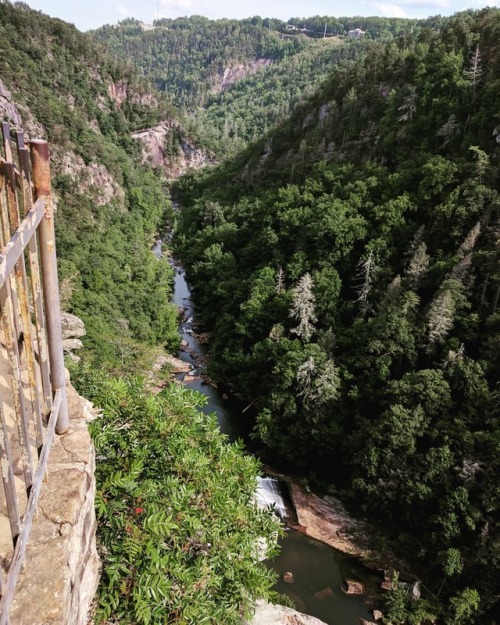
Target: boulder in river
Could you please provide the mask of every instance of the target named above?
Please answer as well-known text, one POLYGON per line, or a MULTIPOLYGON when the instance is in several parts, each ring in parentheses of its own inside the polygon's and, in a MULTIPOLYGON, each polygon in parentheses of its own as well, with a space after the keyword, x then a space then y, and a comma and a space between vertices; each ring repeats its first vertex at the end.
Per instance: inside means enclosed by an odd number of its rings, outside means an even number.
POLYGON ((301 531, 310 537, 325 543, 345 553, 357 556, 365 555, 364 549, 359 547, 351 538, 351 532, 357 523, 348 514, 340 501, 332 496, 321 498, 312 493, 307 492, 306 488, 296 483, 290 482, 289 486, 292 499, 297 514, 298 524, 302 527, 301 531))
POLYGON ((294 582, 294 577, 292 572, 285 572, 282 578, 285 583, 289 584, 293 584, 294 582))
POLYGON ((334 598, 334 594, 331 588, 327 587, 313 594, 314 599, 321 601, 323 601, 334 598))
POLYGON ((342 587, 342 591, 346 594, 356 595, 360 595, 364 594, 365 590, 363 583, 355 580, 349 579, 345 579, 346 588, 342 587))
POLYGON ((361 618, 359 619, 360 625, 376 625, 375 623, 365 620, 367 619, 361 618))
POLYGON ((379 610, 375 609, 374 611, 373 609, 373 618, 376 620, 381 620, 383 617, 383 613, 379 610))
POLYGON ((171 355, 167 355, 162 357, 162 362, 161 367, 167 365, 171 367, 171 373, 173 374, 184 373, 188 373, 191 369, 190 364, 183 361, 171 355))

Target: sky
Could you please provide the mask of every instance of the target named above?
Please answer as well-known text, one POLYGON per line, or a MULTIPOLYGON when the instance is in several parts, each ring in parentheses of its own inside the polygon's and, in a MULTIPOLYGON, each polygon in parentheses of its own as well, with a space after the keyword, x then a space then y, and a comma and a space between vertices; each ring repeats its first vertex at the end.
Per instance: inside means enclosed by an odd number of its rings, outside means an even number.
POLYGON ((79 29, 84 31, 106 24, 114 24, 127 17, 133 17, 150 24, 157 17, 167 17, 172 18, 189 15, 203 15, 212 19, 224 18, 243 18, 258 15, 262 17, 274 17, 286 20, 292 17, 307 17, 316 15, 345 16, 376 16, 421 18, 436 14, 447 15, 469 8, 478 8, 495 5, 494 0, 302 0, 84 0, 27 0, 27 4, 33 8, 75 24, 79 29))

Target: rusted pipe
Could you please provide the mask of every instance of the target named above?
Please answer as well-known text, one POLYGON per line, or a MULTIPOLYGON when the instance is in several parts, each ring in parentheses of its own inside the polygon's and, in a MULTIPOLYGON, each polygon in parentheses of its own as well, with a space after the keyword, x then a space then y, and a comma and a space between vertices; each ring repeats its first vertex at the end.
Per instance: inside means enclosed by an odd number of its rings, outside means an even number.
POLYGON ((51 382, 53 391, 61 390, 61 405, 55 431, 59 434, 65 434, 68 429, 68 413, 61 323, 60 302, 58 279, 54 221, 52 202, 51 183, 48 142, 40 140, 30 141, 30 148, 32 164, 32 176, 36 198, 42 196, 46 197, 45 217, 41 221, 39 228, 39 240, 45 309, 51 371, 51 382))

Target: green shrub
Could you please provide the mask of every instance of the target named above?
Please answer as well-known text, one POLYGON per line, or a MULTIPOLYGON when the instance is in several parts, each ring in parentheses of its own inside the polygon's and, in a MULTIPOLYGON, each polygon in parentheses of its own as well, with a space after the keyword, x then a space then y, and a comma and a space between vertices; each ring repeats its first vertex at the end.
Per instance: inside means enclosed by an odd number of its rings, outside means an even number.
POLYGON ((241 444, 228 444, 218 429, 215 417, 207 417, 197 409, 206 399, 194 391, 173 385, 156 396, 145 391, 142 380, 118 379, 99 381, 96 376, 88 375, 79 379, 86 392, 102 409, 102 417, 93 422, 91 428, 97 451, 97 495, 98 533, 103 561, 103 574, 98 597, 97 624, 116 619, 123 625, 173 622, 189 624, 213 623, 240 624, 242 616, 250 613, 254 598, 270 596, 274 575, 259 562, 259 545, 265 538, 271 553, 275 551, 279 525, 269 514, 258 510, 253 504, 259 462, 244 453, 241 444))

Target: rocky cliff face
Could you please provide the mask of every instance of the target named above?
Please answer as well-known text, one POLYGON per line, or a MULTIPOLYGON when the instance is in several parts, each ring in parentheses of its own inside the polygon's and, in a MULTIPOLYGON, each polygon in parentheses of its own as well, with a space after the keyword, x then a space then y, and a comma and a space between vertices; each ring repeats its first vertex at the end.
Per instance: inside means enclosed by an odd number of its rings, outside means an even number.
POLYGON ((272 59, 265 58, 261 58, 254 61, 243 63, 235 63, 227 67, 217 76, 212 92, 215 93, 219 93, 224 91, 237 82, 247 76, 255 73, 261 69, 267 67, 272 64, 272 59))
POLYGON ((109 82, 107 85, 108 94, 110 98, 115 104, 116 108, 120 108, 124 102, 128 99, 134 104, 138 104, 142 106, 154 107, 158 106, 158 98, 150 92, 139 92, 128 83, 122 80, 123 81, 109 82))
POLYGON ((27 138, 43 138, 45 135, 43 127, 36 121, 28 108, 19 104, 14 101, 12 94, 0 79, 0 120, 9 122, 14 127, 21 128, 25 131, 27 138))
POLYGON ((113 177, 103 165, 96 163, 92 163, 86 164, 81 157, 70 150, 61 151, 56 149, 52 152, 54 166, 57 173, 67 175, 73 180, 77 182, 81 193, 93 192, 97 206, 102 206, 109 203, 113 200, 118 200, 119 204, 123 203, 125 195, 123 190, 113 177))
POLYGON ((143 162, 148 162, 154 166, 162 168, 169 179, 175 179, 190 169, 198 169, 209 163, 213 162, 204 151, 196 148, 191 140, 182 136, 182 129, 177 122, 169 120, 156 126, 133 133, 133 137, 142 143, 143 162))
MULTIPOLYGON (((78 183, 79 190, 83 193, 92 191, 97 205, 101 206, 107 204, 114 199, 122 203, 124 199, 124 191, 102 164, 93 162, 86 164, 82 158, 69 149, 62 149, 55 145, 51 145, 51 152, 52 165, 54 174, 65 174, 78 183)), ((18 103, 0 79, 0 120, 10 122, 13 128, 24 130, 26 138, 44 138, 46 133, 42 125, 38 123, 29 108, 18 103)))

